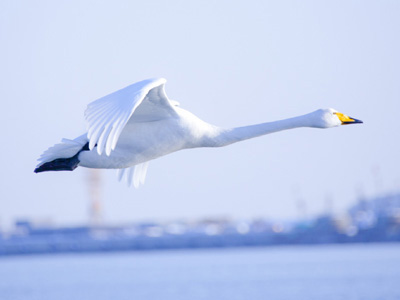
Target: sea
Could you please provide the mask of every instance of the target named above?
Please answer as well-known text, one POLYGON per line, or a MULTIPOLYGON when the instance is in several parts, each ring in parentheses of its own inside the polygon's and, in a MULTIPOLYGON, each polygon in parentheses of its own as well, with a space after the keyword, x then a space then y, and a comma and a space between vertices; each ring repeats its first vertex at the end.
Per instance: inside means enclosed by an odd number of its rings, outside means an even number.
POLYGON ((391 300, 400 299, 400 244, 391 244, 313 245, 309 246, 279 246, 244 248, 231 248, 102 253, 37 255, 27 256, 9 256, 0 258, 0 300, 82 299, 89 300, 100 300, 104 299, 119 300, 128 299, 175 300, 188 299, 192 300, 203 299, 233 300, 237 299, 306 300, 391 300))

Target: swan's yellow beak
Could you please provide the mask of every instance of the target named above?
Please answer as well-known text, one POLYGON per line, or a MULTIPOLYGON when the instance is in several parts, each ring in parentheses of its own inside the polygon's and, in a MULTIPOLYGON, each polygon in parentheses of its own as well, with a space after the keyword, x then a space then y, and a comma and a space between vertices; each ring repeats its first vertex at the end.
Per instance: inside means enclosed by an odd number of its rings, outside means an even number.
POLYGON ((363 123, 362 121, 348 116, 342 113, 336 112, 335 114, 337 115, 339 119, 342 123, 342 125, 355 124, 359 123, 363 123))

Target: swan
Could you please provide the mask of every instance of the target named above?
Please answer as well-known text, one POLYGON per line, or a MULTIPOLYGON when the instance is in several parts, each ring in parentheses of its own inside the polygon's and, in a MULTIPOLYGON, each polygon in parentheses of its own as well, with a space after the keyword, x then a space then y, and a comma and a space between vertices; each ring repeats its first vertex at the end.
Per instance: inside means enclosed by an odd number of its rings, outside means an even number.
POLYGON ((118 177, 120 181, 124 178, 128 185, 132 184, 136 187, 144 183, 149 161, 179 150, 201 147, 221 147, 237 142, 280 131, 302 127, 327 128, 336 127, 342 125, 362 123, 360 120, 350 117, 331 108, 317 110, 307 114, 287 119, 247 126, 227 129, 221 128, 205 122, 189 112, 180 107, 178 102, 171 100, 166 96, 164 88, 166 80, 162 78, 143 80, 103 97, 89 104, 85 112, 85 118, 87 122, 87 133, 72 140, 65 139, 47 150, 38 159, 39 163, 33 172, 73 170, 78 166, 90 168, 118 169, 118 177))

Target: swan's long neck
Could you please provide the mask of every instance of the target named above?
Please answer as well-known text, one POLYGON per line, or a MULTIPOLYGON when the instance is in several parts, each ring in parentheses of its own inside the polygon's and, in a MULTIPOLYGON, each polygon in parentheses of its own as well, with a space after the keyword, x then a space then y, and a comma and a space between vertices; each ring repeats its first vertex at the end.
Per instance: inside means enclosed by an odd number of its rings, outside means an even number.
POLYGON ((309 115, 303 115, 297 117, 271 122, 229 129, 220 129, 217 135, 213 137, 214 143, 208 146, 220 147, 228 145, 237 142, 280 131, 285 130, 302 127, 312 127, 310 120, 309 115))

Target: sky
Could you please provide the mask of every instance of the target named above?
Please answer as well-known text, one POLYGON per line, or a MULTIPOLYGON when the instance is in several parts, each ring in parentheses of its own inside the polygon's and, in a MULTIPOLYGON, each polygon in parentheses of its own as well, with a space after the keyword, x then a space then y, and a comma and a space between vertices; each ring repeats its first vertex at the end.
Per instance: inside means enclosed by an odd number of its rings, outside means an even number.
POLYGON ((400 150, 398 117, 400 110, 400 1, 83 1, 4 1, 0 3, 0 93, 3 115, 0 119, 2 129, 1 166, 0 228, 11 226, 16 219, 50 220, 58 224, 69 225, 87 223, 90 203, 89 169, 79 168, 72 172, 33 173, 37 159, 43 151, 64 138, 74 138, 84 133, 86 126, 83 113, 88 103, 135 82, 148 78, 163 77, 167 79, 166 92, 169 97, 180 102, 181 106, 209 123, 224 127, 235 127, 282 119, 329 107, 364 121, 364 124, 323 130, 304 128, 277 133, 216 149, 197 149, 180 151, 150 162, 145 185, 136 190, 117 181, 115 170, 100 170, 103 221, 107 223, 199 219, 209 217, 291 219, 327 212, 341 213, 356 203, 358 198, 400 192, 399 156, 400 150))

